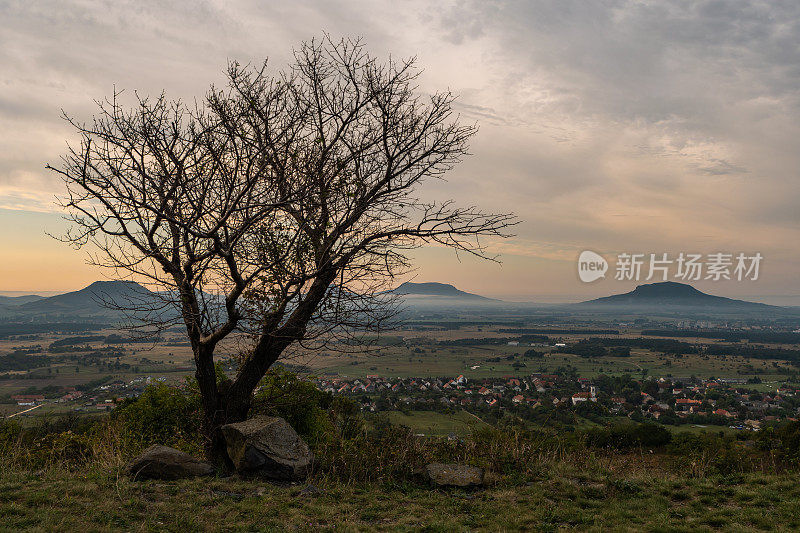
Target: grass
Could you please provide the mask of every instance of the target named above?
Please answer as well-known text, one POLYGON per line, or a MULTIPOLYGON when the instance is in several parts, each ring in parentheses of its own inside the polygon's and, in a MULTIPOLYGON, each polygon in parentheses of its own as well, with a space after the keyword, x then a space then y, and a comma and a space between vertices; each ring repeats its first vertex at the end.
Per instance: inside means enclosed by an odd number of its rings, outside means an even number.
POLYGON ((410 428, 416 433, 433 436, 447 436, 451 434, 464 435, 471 433, 476 429, 487 427, 487 425, 476 416, 464 411, 460 411, 450 415, 431 411, 410 411, 408 415, 398 411, 391 411, 387 413, 390 422, 395 425, 404 425, 410 428))
POLYGON ((132 482, 107 471, 72 473, 53 471, 37 474, 3 472, 0 476, 0 531, 51 531, 55 530, 106 531, 313 531, 329 529, 339 531, 440 531, 588 530, 709 531, 721 528, 734 531, 763 530, 791 531, 800 528, 800 487, 794 477, 756 475, 727 479, 652 478, 644 473, 635 477, 618 477, 609 472, 588 474, 568 470, 555 473, 541 472, 541 479, 523 486, 495 486, 472 492, 457 490, 435 490, 423 485, 349 485, 317 479, 311 481, 318 491, 304 491, 304 485, 279 486, 256 480, 228 479, 132 482))
POLYGON ((721 432, 725 434, 736 434, 740 432, 740 430, 732 429, 728 426, 711 425, 685 424, 684 425, 674 426, 667 428, 674 433, 690 433, 694 434, 709 433, 717 434, 721 432))
MULTIPOLYGON (((630 357, 583 358, 572 354, 552 352, 541 358, 525 358, 520 355, 509 361, 506 356, 523 353, 529 348, 502 345, 496 346, 438 347, 424 347, 425 353, 414 353, 407 347, 386 347, 371 353, 344 353, 309 358, 306 362, 316 373, 331 373, 350 378, 363 377, 372 374, 388 377, 453 376, 462 374, 471 379, 491 377, 528 375, 535 372, 551 373, 560 367, 573 366, 582 377, 593 377, 602 373, 614 375, 628 374, 639 375, 646 370, 649 376, 708 377, 748 378, 758 375, 763 381, 784 382, 791 367, 788 363, 761 360, 738 357, 705 356, 690 354, 684 356, 664 355, 641 349, 633 349, 630 357), (526 364, 521 368, 512 368, 515 362, 526 364), (500 361, 489 361, 499 357, 500 361)), ((776 383, 765 385, 764 390, 775 390, 776 383)))

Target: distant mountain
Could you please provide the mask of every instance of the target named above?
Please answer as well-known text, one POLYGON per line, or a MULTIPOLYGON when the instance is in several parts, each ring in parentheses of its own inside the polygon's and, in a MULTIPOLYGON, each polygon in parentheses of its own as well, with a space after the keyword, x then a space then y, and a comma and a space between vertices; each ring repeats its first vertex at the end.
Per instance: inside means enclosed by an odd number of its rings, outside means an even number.
POLYGON ((148 302, 152 303, 157 301, 157 295, 137 283, 128 281, 97 281, 85 288, 80 290, 46 298, 42 298, 19 305, 13 308, 6 306, 5 310, 24 316, 73 317, 95 317, 102 316, 107 317, 121 315, 120 311, 113 308, 114 304, 121 307, 141 305, 148 302))
POLYGON ((708 308, 720 308, 730 310, 782 310, 783 308, 760 303, 750 302, 712 295, 701 292, 690 285, 674 282, 662 282, 637 286, 632 292, 599 298, 577 304, 581 306, 608 307, 630 307, 671 308, 675 307, 708 308))
POLYGON ((4 296, 0 295, 0 306, 8 307, 12 307, 31 302, 43 299, 43 296, 36 295, 8 296, 4 296))
POLYGON ((391 291, 392 293, 406 297, 447 301, 448 300, 461 300, 475 302, 500 302, 500 301, 475 294, 462 291, 450 284, 432 282, 420 283, 406 282, 391 291))

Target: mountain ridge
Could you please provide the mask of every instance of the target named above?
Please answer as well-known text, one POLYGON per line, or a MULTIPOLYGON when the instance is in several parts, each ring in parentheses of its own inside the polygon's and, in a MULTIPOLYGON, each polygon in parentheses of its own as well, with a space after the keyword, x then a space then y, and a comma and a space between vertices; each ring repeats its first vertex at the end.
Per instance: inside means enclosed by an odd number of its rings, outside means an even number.
POLYGON ((633 290, 629 292, 602 297, 582 302, 575 305, 588 306, 606 306, 610 307, 637 306, 701 307, 718 307, 748 309, 777 310, 785 308, 756 302, 752 302, 708 294, 703 292, 688 284, 668 281, 639 285, 633 290))
POLYGON ((449 299, 459 299, 488 302, 500 302, 498 300, 472 293, 461 291, 451 284, 435 282, 424 282, 420 283, 410 282, 405 282, 389 292, 402 296, 423 297, 449 299))
POLYGON ((0 295, 0 306, 8 306, 12 307, 20 305, 39 300, 46 297, 34 294, 25 294, 27 295, 12 296, 8 296, 0 295))
POLYGON ((109 316, 121 313, 113 308, 113 303, 120 305, 130 302, 140 302, 152 298, 155 302, 156 294, 137 283, 130 281, 96 281, 88 286, 81 289, 53 296, 41 298, 14 306, 5 306, 4 311, 26 316, 57 315, 86 316, 109 316))

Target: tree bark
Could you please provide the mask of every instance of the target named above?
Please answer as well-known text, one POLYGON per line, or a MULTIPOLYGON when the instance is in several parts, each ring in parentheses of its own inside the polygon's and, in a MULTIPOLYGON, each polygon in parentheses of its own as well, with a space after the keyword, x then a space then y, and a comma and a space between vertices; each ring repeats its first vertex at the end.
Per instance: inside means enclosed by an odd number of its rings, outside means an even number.
POLYGON ((196 370, 195 375, 200 393, 202 414, 201 431, 204 438, 205 456, 210 460, 220 466, 226 467, 228 462, 225 444, 220 429, 226 422, 224 415, 224 401, 220 393, 217 383, 216 372, 213 361, 213 348, 195 342, 194 353, 196 370))
POLYGON ((247 419, 250 403, 249 399, 237 398, 231 398, 220 396, 217 409, 214 413, 205 412, 203 431, 206 438, 206 454, 209 460, 218 465, 227 471, 233 471, 233 465, 227 453, 227 445, 221 430, 225 424, 240 422, 247 419))
MULTIPOLYGON (((211 365, 198 365, 196 375, 201 394, 202 416, 202 423, 201 430, 205 440, 205 454, 207 459, 218 465, 228 472, 234 468, 227 453, 227 446, 220 428, 226 424, 240 422, 246 420, 250 409, 254 388, 249 390, 241 390, 231 387, 231 382, 226 380, 217 384, 215 366, 211 365)), ((214 355, 210 352, 204 355, 209 356, 214 355)))

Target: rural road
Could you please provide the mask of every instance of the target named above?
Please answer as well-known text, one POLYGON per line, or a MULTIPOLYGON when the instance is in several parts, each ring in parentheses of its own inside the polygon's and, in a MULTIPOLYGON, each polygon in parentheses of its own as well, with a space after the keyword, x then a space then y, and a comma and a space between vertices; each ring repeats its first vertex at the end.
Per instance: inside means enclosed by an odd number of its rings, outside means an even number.
POLYGON ((25 410, 12 414, 6 417, 7 418, 12 418, 12 417, 26 413, 36 409, 42 406, 44 404, 40 404, 25 410))

